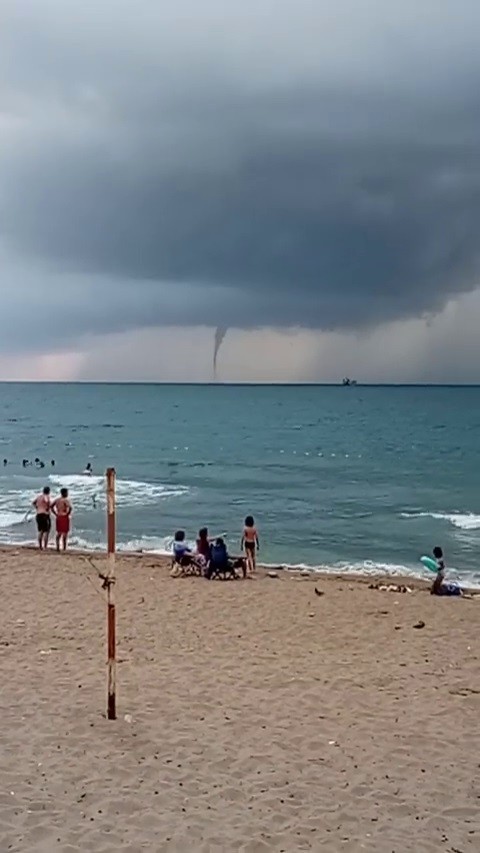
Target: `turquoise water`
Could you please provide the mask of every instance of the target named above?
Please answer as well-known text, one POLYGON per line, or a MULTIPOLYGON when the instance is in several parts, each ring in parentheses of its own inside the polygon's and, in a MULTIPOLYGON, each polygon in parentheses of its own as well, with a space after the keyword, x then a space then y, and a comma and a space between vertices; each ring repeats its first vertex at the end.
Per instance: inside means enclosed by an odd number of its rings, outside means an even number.
POLYGON ((0 468, 0 541, 21 542, 34 541, 33 520, 23 520, 34 495, 47 481, 54 489, 67 484, 75 506, 74 543, 92 549, 105 544, 103 471, 112 464, 118 475, 118 535, 120 547, 156 551, 168 549, 172 532, 180 526, 193 538, 199 526, 208 525, 212 532, 226 532, 232 552, 237 550, 244 515, 254 513, 261 533, 261 560, 268 563, 354 569, 365 573, 377 569, 419 572, 418 557, 439 543, 445 548, 448 564, 470 581, 480 582, 478 547, 480 540, 480 388, 413 387, 219 386, 1 384, 0 458, 8 458, 7 468, 0 468), (56 459, 56 468, 22 470, 22 458, 56 459), (89 460, 96 474, 91 480, 80 475, 89 460))

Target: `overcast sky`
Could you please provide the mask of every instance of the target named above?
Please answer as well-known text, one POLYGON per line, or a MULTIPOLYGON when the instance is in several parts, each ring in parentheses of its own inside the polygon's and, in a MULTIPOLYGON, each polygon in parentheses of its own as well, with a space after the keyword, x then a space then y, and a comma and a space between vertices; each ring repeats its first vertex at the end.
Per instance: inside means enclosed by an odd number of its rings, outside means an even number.
POLYGON ((210 380, 215 326, 229 329, 218 357, 218 376, 223 380, 336 381, 348 372, 365 381, 480 381, 479 293, 480 197, 480 50, 480 5, 477 0, 391 0, 176 0, 175 4, 149 0, 2 0, 0 16, 0 250, 2 301, 0 316, 0 378, 210 380))

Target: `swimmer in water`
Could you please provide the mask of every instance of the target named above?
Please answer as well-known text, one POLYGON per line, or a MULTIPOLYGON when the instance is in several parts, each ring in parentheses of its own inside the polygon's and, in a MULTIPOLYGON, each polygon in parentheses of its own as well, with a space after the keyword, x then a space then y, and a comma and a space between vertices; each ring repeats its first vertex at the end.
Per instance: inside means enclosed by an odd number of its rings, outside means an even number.
POLYGON ((8 464, 8 460, 6 458, 3 460, 3 464, 5 468, 8 464))
POLYGON ((93 472, 91 463, 87 463, 87 464, 83 472, 84 475, 88 476, 92 476, 93 472))

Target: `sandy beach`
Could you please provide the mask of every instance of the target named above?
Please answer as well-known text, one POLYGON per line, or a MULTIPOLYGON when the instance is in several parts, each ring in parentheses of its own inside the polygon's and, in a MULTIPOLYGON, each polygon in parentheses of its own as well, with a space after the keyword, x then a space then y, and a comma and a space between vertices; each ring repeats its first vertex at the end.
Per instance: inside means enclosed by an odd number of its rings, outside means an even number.
MULTIPOLYGON (((478 642, 479 600, 434 599, 418 583, 411 594, 372 590, 365 581, 318 576, 313 579, 283 573, 275 580, 260 572, 256 580, 227 582, 169 578, 168 561, 145 556, 121 557, 117 563, 118 654, 118 722, 106 721, 105 601, 95 571, 86 556, 3 549, 0 556, 3 611, 0 636, 2 670, 1 733, 0 851, 116 852, 121 851, 241 851, 249 853, 306 851, 448 851, 462 853, 480 848, 480 684, 478 642)), ((94 563, 104 569, 100 555, 94 563)))

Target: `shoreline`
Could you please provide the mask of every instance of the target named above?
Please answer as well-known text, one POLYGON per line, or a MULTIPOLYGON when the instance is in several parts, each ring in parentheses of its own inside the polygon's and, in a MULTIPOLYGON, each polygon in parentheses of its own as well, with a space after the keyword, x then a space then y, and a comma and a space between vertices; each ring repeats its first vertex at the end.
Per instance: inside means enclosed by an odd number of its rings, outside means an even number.
MULTIPOLYGON (((269 573, 276 572, 280 576, 290 577, 297 576, 303 580, 318 581, 322 580, 347 581, 364 585, 372 582, 406 586, 417 589, 429 590, 431 583, 431 579, 405 574, 396 574, 379 571, 373 571, 366 573, 351 571, 339 571, 334 567, 330 568, 324 567, 291 566, 284 564, 266 564, 258 563, 255 575, 259 577, 268 577, 269 573)), ((59 555, 65 559, 80 557, 86 559, 107 560, 107 550, 90 550, 73 547, 59 554, 53 546, 49 546, 48 551, 42 552, 33 544, 0 544, 0 554, 13 555, 17 552, 26 552, 30 554, 37 554, 40 560, 46 555, 52 555, 56 560, 59 555)), ((156 566, 163 571, 170 572, 172 555, 139 550, 127 551, 120 550, 116 552, 116 562, 148 561, 150 566, 156 566)))

